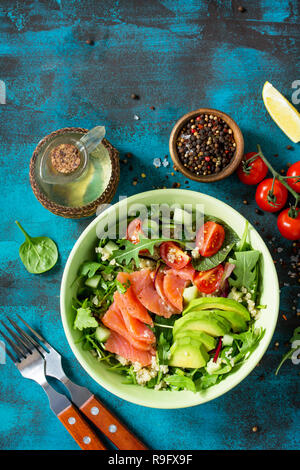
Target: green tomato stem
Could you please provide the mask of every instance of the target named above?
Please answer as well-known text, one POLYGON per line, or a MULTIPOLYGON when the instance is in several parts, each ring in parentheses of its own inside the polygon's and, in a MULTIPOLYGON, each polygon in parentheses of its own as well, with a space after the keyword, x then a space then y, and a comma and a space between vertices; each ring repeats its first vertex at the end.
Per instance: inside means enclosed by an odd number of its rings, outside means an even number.
POLYGON ((292 205, 288 211, 288 216, 293 219, 297 218, 298 214, 298 211, 296 207, 293 206, 292 205))
POLYGON ((15 221, 16 224, 20 229, 23 233, 28 242, 32 243, 31 242, 31 238, 28 234, 23 228, 19 222, 17 221, 15 221))
POLYGON ((259 144, 257 144, 258 152, 258 154, 267 166, 273 176, 273 178, 275 178, 284 186, 285 186, 288 191, 292 194, 295 199, 295 203, 294 207, 296 208, 298 204, 300 195, 290 187, 285 180, 285 178, 281 175, 273 168, 264 155, 259 144))

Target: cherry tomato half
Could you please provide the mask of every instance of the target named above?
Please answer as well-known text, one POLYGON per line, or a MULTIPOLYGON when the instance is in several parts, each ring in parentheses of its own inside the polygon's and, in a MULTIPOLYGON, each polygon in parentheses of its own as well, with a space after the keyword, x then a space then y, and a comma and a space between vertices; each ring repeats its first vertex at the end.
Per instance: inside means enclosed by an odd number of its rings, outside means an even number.
POLYGON ((220 264, 214 268, 207 271, 204 271, 197 273, 193 281, 194 284, 200 292, 207 293, 207 294, 215 292, 219 287, 224 272, 224 268, 222 264, 220 264))
POLYGON ((135 244, 139 243, 140 239, 139 237, 141 233, 142 234, 144 235, 144 233, 142 229, 142 222, 138 217, 130 222, 127 228, 127 232, 126 236, 127 240, 131 241, 131 243, 135 244))
POLYGON ((289 211, 292 209, 287 208, 280 213, 277 219, 277 225, 280 232, 283 237, 289 240, 300 240, 300 210, 296 210, 298 215, 294 218, 289 215, 289 211))
POLYGON ((170 241, 164 242, 160 245, 160 255, 164 262, 170 267, 176 269, 181 269, 185 267, 189 263, 191 259, 189 255, 184 252, 176 243, 170 241))
MULTIPOLYGON (((287 176, 298 176, 299 181, 300 179, 300 160, 292 165, 291 166, 288 170, 287 172, 287 176)), ((300 193, 300 181, 298 182, 297 183, 297 178, 287 178, 286 181, 292 189, 293 189, 298 193, 300 193)))
POLYGON ((248 185, 255 185, 262 181, 265 177, 268 171, 268 167, 267 166, 262 159, 258 155, 251 163, 247 163, 248 160, 256 155, 256 152, 251 152, 244 155, 244 161, 242 161, 237 170, 237 174, 241 182, 248 185))
POLYGON ((209 257, 213 255, 218 252, 222 245, 224 241, 225 237, 225 231, 222 225, 216 223, 212 221, 208 221, 199 229, 196 238, 196 245, 199 249, 200 254, 204 257, 209 257))
POLYGON ((277 180, 275 180, 273 189, 274 197, 274 202, 268 202, 268 195, 271 190, 272 186, 273 178, 269 178, 264 180, 258 185, 255 196, 256 202, 259 207, 263 210, 269 212, 275 212, 282 209, 285 205, 288 197, 288 192, 286 188, 277 180))

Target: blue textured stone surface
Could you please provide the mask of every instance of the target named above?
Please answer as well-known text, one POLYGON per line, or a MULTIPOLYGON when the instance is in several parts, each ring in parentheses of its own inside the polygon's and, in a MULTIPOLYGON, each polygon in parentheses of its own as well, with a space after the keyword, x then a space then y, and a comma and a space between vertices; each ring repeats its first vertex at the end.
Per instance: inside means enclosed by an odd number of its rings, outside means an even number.
MULTIPOLYGON (((0 315, 19 313, 51 341, 65 357, 65 369, 72 379, 89 387, 153 449, 299 449, 299 370, 290 361, 284 365, 278 378, 274 373, 297 321, 295 310, 299 284, 288 276, 293 244, 283 240, 276 229, 276 216, 271 214, 259 216, 255 213, 254 188, 242 185, 234 175, 216 184, 185 183, 186 179, 178 173, 172 174, 172 165, 155 169, 152 159, 167 156, 169 134, 176 120, 184 113, 199 107, 214 107, 230 114, 240 126, 244 134, 246 151, 253 151, 258 142, 278 170, 299 159, 299 144, 289 151, 285 147, 291 143, 266 113, 261 97, 262 85, 267 79, 291 99, 293 81, 299 78, 299 3, 295 1, 258 0, 247 3, 245 13, 238 12, 238 3, 221 1, 123 0, 118 1, 72 0, 27 1, 2 0, 0 6, 0 79, 4 81, 7 90, 6 105, 0 105, 1 127, 1 290, 0 315), (210 403, 189 409, 163 411, 139 407, 114 397, 90 379, 75 359, 64 336, 59 314, 59 287, 64 266, 73 244, 91 219, 75 221, 57 217, 42 207, 32 193, 28 179, 29 161, 37 142, 50 131, 69 126, 92 127, 98 124, 106 125, 108 139, 120 150, 122 160, 126 152, 133 152, 132 162, 121 165, 121 180, 115 200, 121 195, 130 195, 159 186, 172 187, 173 183, 212 195, 230 204, 254 223, 268 244, 277 263, 282 290, 280 315, 272 343, 258 367, 235 389, 210 403), (47 234, 57 242, 60 254, 59 262, 51 272, 37 276, 27 273, 18 256, 18 249, 24 238, 14 223, 15 218, 33 235, 47 234), (131 93, 139 95, 141 100, 130 100, 131 93), (85 44, 88 39, 94 39, 95 45, 85 44), (137 186, 132 185, 133 177, 138 177, 137 186), (260 432, 251 432, 256 424, 260 432), (133 118, 136 113, 141 118, 137 121, 133 118), (277 340, 280 348, 273 348, 277 340)), ((79 448, 49 409, 47 399, 38 385, 22 378, 16 368, 9 362, 0 366, 0 449, 75 449, 79 448)))

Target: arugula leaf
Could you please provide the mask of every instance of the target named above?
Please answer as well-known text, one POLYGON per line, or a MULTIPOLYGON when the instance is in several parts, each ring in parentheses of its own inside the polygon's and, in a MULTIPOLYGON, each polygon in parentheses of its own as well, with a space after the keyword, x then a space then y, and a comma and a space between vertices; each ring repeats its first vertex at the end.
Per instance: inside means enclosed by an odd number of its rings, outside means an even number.
POLYGON ((255 278, 252 284, 251 291, 251 296, 252 300, 256 301, 256 299, 259 293, 259 289, 260 273, 259 263, 257 263, 254 269, 255 278))
POLYGON ((126 281, 123 285, 120 281, 116 280, 115 279, 115 284, 117 289, 119 293, 124 294, 130 286, 130 280, 126 281))
POLYGON ((250 250, 252 251, 235 252, 235 259, 229 259, 229 262, 235 265, 235 270, 234 268, 233 274, 235 278, 229 277, 229 284, 238 288, 244 286, 250 291, 253 286, 257 276, 255 269, 257 263, 260 256, 260 252, 255 250, 250 250))
POLYGON ((85 276, 87 275, 89 279, 90 278, 93 277, 99 268, 101 268, 102 264, 95 262, 94 262, 87 261, 83 263, 80 268, 80 275, 85 276))
POLYGON ((214 255, 210 257, 202 257, 197 259, 193 259, 192 263, 194 268, 199 271, 206 271, 211 269, 215 267, 224 261, 227 257, 230 252, 236 244, 240 239, 234 230, 229 226, 222 221, 214 217, 210 216, 206 216, 204 221, 213 221, 223 226, 225 231, 225 238, 222 246, 220 250, 214 255))
POLYGON ((154 323, 154 332, 157 339, 158 337, 157 344, 157 355, 159 364, 168 365, 169 353, 173 337, 172 330, 173 332, 173 326, 176 319, 176 314, 167 319, 163 317, 156 315, 154 323))
POLYGON ((177 391, 178 390, 186 389, 193 392, 196 392, 196 387, 194 381, 190 378, 189 377, 175 374, 164 378, 164 381, 173 387, 175 387, 177 391))
POLYGON ((286 360, 292 357, 295 351, 297 351, 298 348, 299 350, 300 342, 300 327, 296 327, 293 333, 293 335, 289 342, 292 344, 292 346, 290 350, 282 357, 281 361, 278 366, 276 370, 275 375, 277 375, 281 367, 286 360), (293 342, 294 343, 294 347, 293 344, 293 342))
POLYGON ((161 333, 157 342, 157 352, 159 364, 166 365, 168 365, 169 354, 170 346, 170 342, 167 341, 164 335, 164 333, 161 333))
POLYGON ((159 337, 161 333, 163 333, 166 340, 170 343, 172 342, 173 336, 173 327, 174 323, 178 317, 177 315, 173 315, 169 318, 166 318, 156 315, 154 320, 155 330, 156 337, 159 337))
POLYGON ((88 307, 86 307, 86 302, 84 302, 82 306, 83 307, 78 308, 77 311, 76 317, 74 323, 74 329, 77 329, 81 331, 85 328, 95 328, 99 325, 98 324, 97 320, 93 317, 91 309, 88 307))
POLYGON ((139 252, 142 250, 148 250, 153 256, 155 245, 167 241, 173 241, 182 244, 183 242, 178 240, 174 240, 169 238, 161 238, 155 239, 141 238, 140 242, 136 244, 131 243, 129 240, 120 240, 119 244, 121 245, 121 249, 113 251, 112 259, 115 259, 120 265, 124 262, 128 265, 133 259, 137 267, 139 265, 139 252))
POLYGON ((265 334, 265 329, 261 328, 255 328, 253 324, 248 331, 238 334, 234 334, 233 336, 236 341, 237 346, 239 351, 237 355, 233 357, 235 365, 239 364, 244 360, 246 355, 249 356, 254 350, 259 342, 265 334))
POLYGON ((230 364, 224 364, 224 366, 217 370, 212 372, 211 375, 223 375, 228 373, 232 370, 233 366, 230 364))
POLYGON ((242 251, 246 251, 251 250, 251 246, 250 245, 247 241, 248 233, 248 225, 249 225, 248 221, 246 221, 245 228, 241 239, 237 246, 237 250, 235 250, 239 252, 242 251))
POLYGON ((204 368, 199 370, 202 371, 202 376, 195 380, 196 389, 201 390, 206 389, 218 383, 230 373, 242 364, 254 350, 259 342, 265 334, 265 330, 262 328, 256 328, 252 325, 248 331, 238 334, 234 334, 232 335, 234 339, 233 345, 222 350, 220 357, 225 361, 220 368, 209 374, 204 368), (232 349, 231 358, 226 357, 225 351, 229 351, 229 349, 232 349))
POLYGON ((217 383, 220 379, 218 376, 219 375, 211 375, 207 373, 206 374, 199 378, 195 381, 196 390, 204 390, 217 383))

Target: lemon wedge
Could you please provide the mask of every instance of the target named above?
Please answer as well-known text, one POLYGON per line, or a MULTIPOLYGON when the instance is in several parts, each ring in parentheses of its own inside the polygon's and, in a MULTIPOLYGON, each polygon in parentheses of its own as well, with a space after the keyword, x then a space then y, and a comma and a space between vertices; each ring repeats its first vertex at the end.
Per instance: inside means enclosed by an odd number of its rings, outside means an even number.
POLYGON ((272 118, 275 122, 288 137, 295 143, 300 142, 300 115, 294 107, 277 89, 272 86, 272 84, 266 81, 263 87, 262 95, 264 103, 268 112, 272 118))

